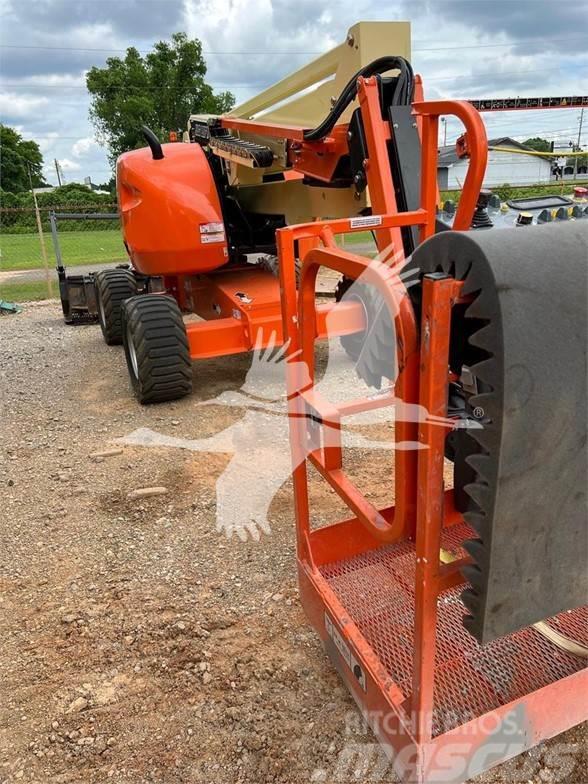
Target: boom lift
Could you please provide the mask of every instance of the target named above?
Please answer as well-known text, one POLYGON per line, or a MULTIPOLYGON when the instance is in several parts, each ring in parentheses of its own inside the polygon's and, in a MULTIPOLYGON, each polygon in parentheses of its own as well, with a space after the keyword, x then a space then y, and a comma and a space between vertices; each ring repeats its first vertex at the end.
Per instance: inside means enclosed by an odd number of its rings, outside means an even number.
MULTIPOLYGON (((379 100, 372 100, 366 128, 354 101, 358 77, 397 71, 400 78, 387 81, 385 101, 400 117, 408 154, 393 160, 404 167, 408 195, 414 180, 410 169, 418 135, 410 111, 410 97, 422 97, 421 83, 410 67, 410 28, 408 23, 359 23, 350 29, 345 43, 223 117, 192 116, 189 125, 190 144, 161 144, 148 129, 144 129, 149 146, 123 154, 117 163, 117 186, 124 239, 134 269, 144 277, 163 280, 164 293, 153 293, 148 282, 145 296, 138 294, 133 270, 111 270, 97 274, 98 314, 105 340, 110 344, 123 342, 132 383, 140 402, 149 403, 182 397, 192 390, 191 360, 245 352, 283 336, 275 232, 283 226, 329 217, 357 216, 357 225, 372 226, 370 212, 396 209, 393 191, 367 191, 368 178, 364 164, 373 123, 381 123, 379 100), (199 319, 184 323, 182 312, 194 313, 199 319), (299 94, 317 83, 315 91, 299 94)), ((323 305, 317 310, 321 325, 336 318, 341 336, 365 327, 363 309, 355 302, 340 308, 323 305)), ((382 249, 400 238, 400 230, 376 229, 378 246, 382 249)), ((304 242, 296 250, 298 260, 305 251, 304 242)), ((405 232, 406 249, 414 243, 405 232)))
POLYGON ((134 267, 147 276, 161 276, 167 293, 134 296, 124 270, 102 275, 98 289, 105 337, 123 341, 131 375, 141 402, 174 399, 192 389, 191 359, 234 353, 271 343, 273 332, 288 343, 288 388, 301 600, 331 659, 405 783, 461 782, 586 719, 586 494, 586 292, 588 224, 581 222, 497 231, 470 228, 478 211, 487 156, 487 140, 480 114, 466 101, 424 101, 420 78, 412 73, 408 24, 359 23, 350 29, 345 44, 223 117, 191 117, 188 144, 161 145, 146 129, 149 148, 124 154, 118 162, 118 187, 125 239, 134 267), (341 424, 346 415, 394 404, 395 434, 394 507, 376 509, 344 471, 341 424), (314 385, 314 343, 328 331, 328 335, 364 336, 352 349, 359 374, 372 385, 393 384, 377 396, 336 404, 324 399, 314 385), (456 116, 466 127, 461 149, 471 160, 451 232, 436 218, 439 117, 456 116), (312 465, 350 509, 349 519, 319 527, 309 503, 307 472, 312 465), (359 294, 336 307, 316 304, 315 287, 320 267, 342 275, 341 293, 361 277, 359 294), (334 237, 371 228, 384 261, 373 261, 338 248, 334 237), (444 459, 453 462, 453 488, 445 488, 444 459), (411 270, 418 284, 407 289, 401 271, 411 270), (183 323, 182 309, 198 314, 202 320, 183 323), (263 264, 250 264, 247 254, 266 253, 263 264))

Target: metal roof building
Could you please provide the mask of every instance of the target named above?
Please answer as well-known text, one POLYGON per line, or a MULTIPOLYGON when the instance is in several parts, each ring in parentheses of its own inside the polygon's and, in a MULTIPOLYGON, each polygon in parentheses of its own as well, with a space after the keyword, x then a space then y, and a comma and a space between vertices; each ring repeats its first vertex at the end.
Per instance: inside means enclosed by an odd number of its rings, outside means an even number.
MULTIPOLYGON (((489 150, 488 157, 488 162, 484 186, 489 188, 503 184, 517 185, 549 183, 552 178, 551 171, 552 165, 549 159, 529 154, 511 153, 489 150)), ((468 160, 458 158, 454 145, 440 147, 438 163, 438 182, 440 190, 461 189, 467 172, 468 160)), ((488 140, 489 147, 506 147, 516 149, 522 152, 532 152, 531 149, 509 137, 502 137, 488 140)))

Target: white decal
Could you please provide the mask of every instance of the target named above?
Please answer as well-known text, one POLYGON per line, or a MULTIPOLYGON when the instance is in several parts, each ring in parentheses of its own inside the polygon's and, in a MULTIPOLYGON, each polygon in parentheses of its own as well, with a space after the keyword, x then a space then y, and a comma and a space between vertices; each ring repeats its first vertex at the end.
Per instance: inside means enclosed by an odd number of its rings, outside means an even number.
POLYGON ((201 234, 201 242, 204 244, 224 242, 225 238, 224 232, 220 233, 214 234, 201 234))
POLYGON ((373 216, 363 216, 355 217, 350 219, 350 228, 364 228, 378 226, 382 224, 383 220, 382 216, 378 215, 373 216))
POLYGON ((200 224, 200 234, 209 234, 224 233, 224 224, 221 222, 212 222, 204 224, 200 224))

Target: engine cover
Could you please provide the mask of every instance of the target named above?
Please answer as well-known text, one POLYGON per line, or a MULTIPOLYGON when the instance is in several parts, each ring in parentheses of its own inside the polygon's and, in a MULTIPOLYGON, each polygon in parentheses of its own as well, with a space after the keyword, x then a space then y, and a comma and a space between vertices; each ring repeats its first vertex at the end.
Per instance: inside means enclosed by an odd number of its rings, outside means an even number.
POLYGON ((164 158, 154 160, 148 147, 123 153, 117 161, 117 190, 122 223, 123 237, 134 267, 145 275, 176 275, 205 273, 224 265, 228 260, 228 248, 219 195, 209 163, 202 148, 196 144, 174 143, 162 145, 164 158))

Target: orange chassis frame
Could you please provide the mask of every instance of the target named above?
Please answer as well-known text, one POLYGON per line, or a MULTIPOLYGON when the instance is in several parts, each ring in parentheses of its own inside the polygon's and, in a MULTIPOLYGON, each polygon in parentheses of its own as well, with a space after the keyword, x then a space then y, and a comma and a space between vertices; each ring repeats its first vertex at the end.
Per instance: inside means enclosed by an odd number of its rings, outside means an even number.
MULTIPOLYGON (((453 491, 444 489, 443 475, 445 427, 427 421, 413 422, 396 406, 396 440, 418 442, 420 449, 395 451, 395 507, 377 510, 343 472, 340 422, 344 416, 393 403, 395 397, 409 404, 420 404, 431 416, 446 417, 451 310, 460 295, 461 283, 441 275, 425 276, 420 326, 396 268, 346 252, 336 247, 333 235, 360 230, 351 220, 334 220, 284 228, 278 232, 283 332, 289 343, 287 376, 296 519, 299 580, 302 604, 334 664, 404 783, 461 782, 583 721, 588 716, 582 695, 588 692, 588 672, 578 660, 552 647, 532 627, 480 647, 463 628, 461 618, 465 611, 459 599, 460 569, 468 559, 460 543, 473 534, 453 505, 453 491), (315 302, 315 279, 321 266, 377 286, 394 316, 399 357, 394 393, 335 405, 323 399, 313 387, 315 339, 324 335, 324 323, 315 302), (307 471, 310 463, 331 486, 354 514, 350 519, 313 529, 307 471), (294 278, 295 242, 304 242, 309 249, 304 258, 298 295, 294 278), (453 562, 441 563, 440 548, 453 552, 453 562)), ((376 110, 363 114, 370 151, 368 179, 375 214, 379 211, 377 235, 379 248, 390 240, 400 248, 400 226, 419 225, 421 241, 435 232, 437 137, 439 115, 454 114, 465 123, 472 158, 454 228, 468 229, 486 167, 486 135, 478 113, 465 102, 415 102, 422 143, 421 209, 397 214, 385 145, 390 130, 376 110)), ((551 619, 559 630, 580 637, 584 608, 551 619)), ((360 81, 359 98, 362 109, 377 98, 370 80, 360 81)))

